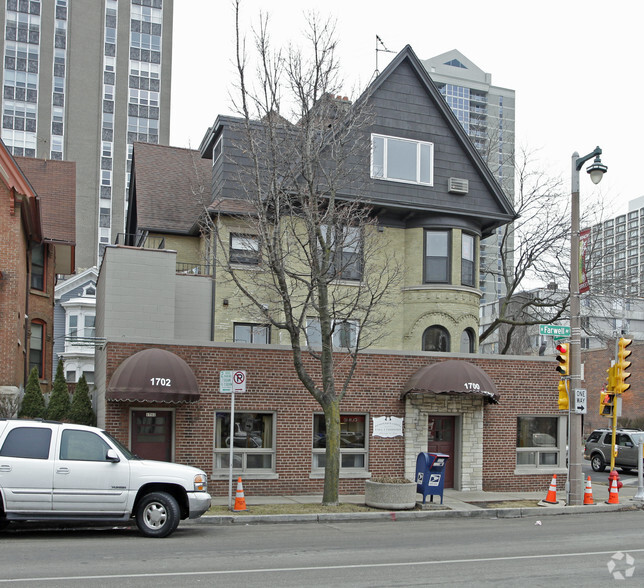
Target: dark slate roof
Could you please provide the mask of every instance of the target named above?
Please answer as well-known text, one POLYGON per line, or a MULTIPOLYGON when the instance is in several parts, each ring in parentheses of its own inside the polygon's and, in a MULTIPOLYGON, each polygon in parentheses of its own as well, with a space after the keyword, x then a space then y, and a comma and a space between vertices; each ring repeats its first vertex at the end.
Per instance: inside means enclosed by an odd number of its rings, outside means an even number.
POLYGON ((133 150, 132 175, 133 179, 130 198, 135 198, 137 221, 137 227, 142 230, 169 232, 180 234, 189 234, 193 232, 196 222, 210 201, 211 193, 211 162, 201 158, 199 151, 184 148, 172 147, 143 143, 135 143, 133 150))
POLYGON ((252 203, 247 200, 232 198, 217 198, 208 208, 208 212, 215 214, 228 214, 235 215, 254 214, 255 209, 252 203))
POLYGON ((76 162, 48 160, 16 156, 15 160, 26 178, 40 199, 43 238, 51 241, 69 244, 75 244, 76 238, 75 231, 76 221, 75 217, 76 203, 76 162))
MULTIPOLYGON (((422 87, 442 119, 443 123, 460 146, 467 159, 494 202, 489 202, 490 209, 485 211, 470 203, 451 207, 436 207, 436 202, 431 202, 436 210, 443 208, 443 212, 452 212, 458 215, 472 215, 479 218, 488 217, 483 223, 485 227, 484 233, 489 233, 496 227, 504 225, 517 217, 513 205, 475 147, 464 129, 432 80, 428 72, 411 47, 407 45, 393 59, 356 102, 359 103, 364 100, 372 101, 381 89, 385 95, 390 96, 394 91, 403 94, 408 88, 397 87, 397 84, 407 82, 399 76, 407 68, 412 71, 415 78, 422 87)), ((424 112, 415 101, 415 96, 411 95, 406 98, 411 101, 407 107, 423 120, 429 112, 424 112)), ((391 116, 391 113, 385 112, 384 117, 391 116)), ((375 112, 378 116, 378 106, 375 112)))

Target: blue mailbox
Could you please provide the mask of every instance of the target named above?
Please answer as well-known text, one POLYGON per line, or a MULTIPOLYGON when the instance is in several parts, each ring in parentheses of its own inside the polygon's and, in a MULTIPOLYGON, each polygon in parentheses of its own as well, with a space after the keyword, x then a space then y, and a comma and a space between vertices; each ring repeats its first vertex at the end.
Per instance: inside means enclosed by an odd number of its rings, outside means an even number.
POLYGON ((416 473, 417 493, 423 494, 423 504, 425 504, 427 495, 430 495, 430 502, 433 502, 433 495, 440 495, 441 500, 441 504, 443 504, 444 479, 445 469, 449 455, 437 453, 422 452, 417 456, 416 473))

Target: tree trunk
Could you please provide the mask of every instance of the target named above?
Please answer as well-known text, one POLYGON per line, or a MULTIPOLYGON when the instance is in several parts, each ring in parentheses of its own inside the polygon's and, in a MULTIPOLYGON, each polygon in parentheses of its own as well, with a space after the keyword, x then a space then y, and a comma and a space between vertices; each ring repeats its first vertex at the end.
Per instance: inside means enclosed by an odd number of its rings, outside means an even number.
POLYGON ((323 407, 325 417, 326 433, 326 457, 324 489, 322 505, 337 505, 339 502, 339 482, 340 460, 340 417, 339 400, 335 399, 324 404, 323 407))

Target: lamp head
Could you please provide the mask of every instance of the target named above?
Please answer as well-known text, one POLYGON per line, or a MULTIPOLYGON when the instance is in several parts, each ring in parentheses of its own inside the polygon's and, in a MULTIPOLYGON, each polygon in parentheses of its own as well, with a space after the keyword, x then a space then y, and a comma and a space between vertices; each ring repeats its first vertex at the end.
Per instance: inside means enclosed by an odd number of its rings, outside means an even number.
POLYGON ((607 165, 602 164, 599 153, 591 165, 587 167, 587 172, 590 176, 591 180, 594 184, 598 184, 601 180, 603 176, 607 171, 607 165))

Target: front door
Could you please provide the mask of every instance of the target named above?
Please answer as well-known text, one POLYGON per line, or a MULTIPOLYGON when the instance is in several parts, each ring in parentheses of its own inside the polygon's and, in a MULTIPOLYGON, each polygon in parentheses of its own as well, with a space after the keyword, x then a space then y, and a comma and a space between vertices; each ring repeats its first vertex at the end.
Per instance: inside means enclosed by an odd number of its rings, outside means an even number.
POLYGON ((172 453, 173 411, 154 410, 132 410, 131 415, 131 432, 132 444, 131 451, 140 458, 161 461, 171 461, 172 453))
POLYGON ((449 455, 444 475, 444 488, 453 488, 454 484, 455 438, 455 430, 456 416, 439 416, 429 415, 428 420, 428 447, 427 451, 431 453, 441 453, 449 455))

